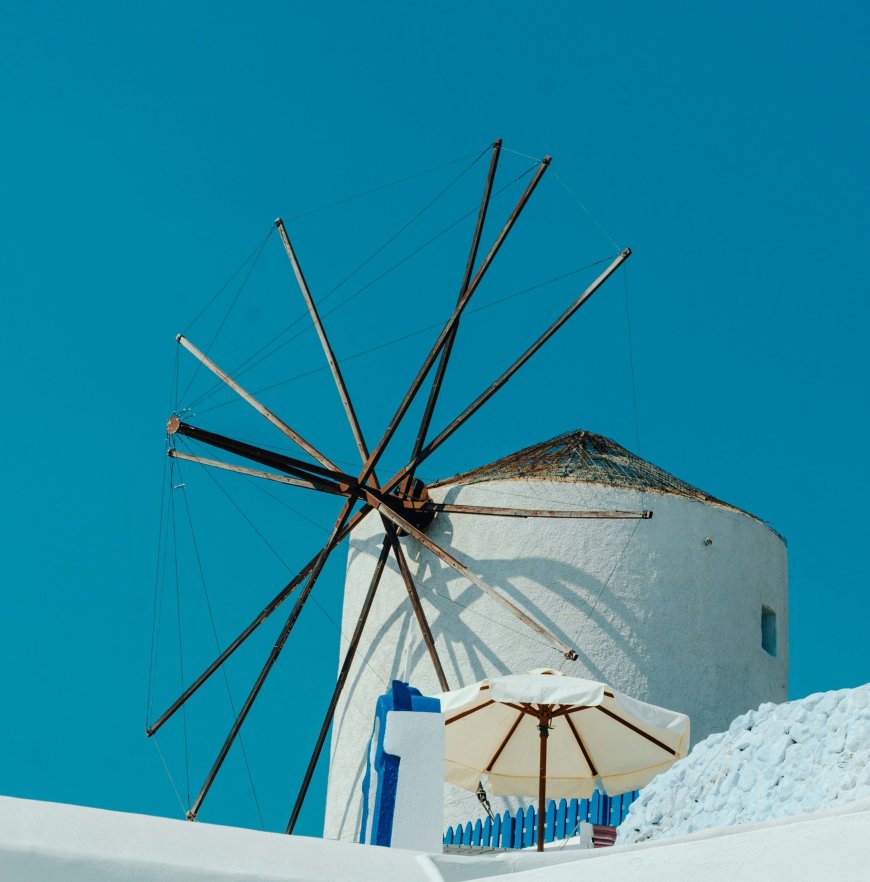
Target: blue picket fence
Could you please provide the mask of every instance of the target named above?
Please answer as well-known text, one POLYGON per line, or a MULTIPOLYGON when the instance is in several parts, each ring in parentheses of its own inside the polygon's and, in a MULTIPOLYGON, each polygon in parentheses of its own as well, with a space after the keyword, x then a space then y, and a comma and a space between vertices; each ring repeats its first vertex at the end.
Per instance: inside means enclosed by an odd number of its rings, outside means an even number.
MULTIPOLYGON (((487 817, 485 821, 478 820, 448 828, 443 837, 443 845, 503 848, 521 848, 533 845, 537 840, 537 828, 536 807, 519 808, 514 816, 508 810, 492 819, 487 817)), ((612 798, 596 791, 590 799, 550 801, 547 807, 545 823, 545 841, 550 842, 567 838, 574 834, 580 822, 616 827, 625 819, 631 804, 638 796, 639 791, 632 791, 612 798)))

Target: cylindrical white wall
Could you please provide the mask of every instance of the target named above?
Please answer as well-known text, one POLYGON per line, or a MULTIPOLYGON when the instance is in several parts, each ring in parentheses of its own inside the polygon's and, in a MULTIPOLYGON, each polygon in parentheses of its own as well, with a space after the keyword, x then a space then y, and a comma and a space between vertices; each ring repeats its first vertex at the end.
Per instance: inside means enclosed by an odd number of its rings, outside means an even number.
MULTIPOLYGON (((408 537, 403 543, 452 689, 490 675, 547 666, 605 682, 634 697, 690 714, 694 742, 728 726, 734 717, 763 701, 784 701, 787 688, 787 559, 783 540, 762 522, 733 508, 672 493, 636 490, 571 480, 528 480, 523 478, 439 485, 429 490, 434 501, 523 508, 652 509, 652 520, 523 519, 440 513, 426 532, 579 652, 579 660, 570 663, 491 599, 408 537), (762 648, 762 609, 776 614, 776 655, 762 648)), ((425 693, 440 691, 393 559, 383 577, 333 729, 325 831, 327 837, 354 840, 359 825, 360 787, 376 697, 396 678, 407 679, 425 693)), ((352 633, 383 537, 379 519, 370 516, 351 535, 343 616, 343 634, 352 633)), ((475 795, 447 787, 445 822, 454 823, 482 816, 475 795)))

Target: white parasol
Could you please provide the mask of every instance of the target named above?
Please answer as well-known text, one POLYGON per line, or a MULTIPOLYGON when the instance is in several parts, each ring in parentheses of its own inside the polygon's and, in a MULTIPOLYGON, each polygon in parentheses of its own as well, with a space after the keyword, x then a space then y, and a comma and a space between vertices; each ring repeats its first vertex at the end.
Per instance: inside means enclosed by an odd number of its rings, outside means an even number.
POLYGON ((475 792, 483 776, 488 777, 488 788, 494 795, 539 796, 538 850, 543 848, 545 798, 589 798, 598 780, 607 794, 614 795, 640 788, 688 753, 690 725, 688 717, 626 696, 599 682, 567 676, 549 668, 528 673, 499 676, 437 696, 446 719, 445 780, 475 792))

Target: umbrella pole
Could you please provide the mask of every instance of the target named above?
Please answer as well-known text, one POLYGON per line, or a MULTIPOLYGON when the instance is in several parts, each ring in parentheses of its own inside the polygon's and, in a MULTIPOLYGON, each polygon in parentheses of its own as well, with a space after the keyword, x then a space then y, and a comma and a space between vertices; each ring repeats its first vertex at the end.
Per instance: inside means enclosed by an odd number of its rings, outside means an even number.
POLYGON ((550 707, 546 706, 541 708, 538 715, 539 723, 538 727, 540 736, 539 741, 540 745, 539 780, 539 796, 537 842, 537 851, 542 852, 544 847, 546 805, 546 780, 547 748, 550 719, 550 707))

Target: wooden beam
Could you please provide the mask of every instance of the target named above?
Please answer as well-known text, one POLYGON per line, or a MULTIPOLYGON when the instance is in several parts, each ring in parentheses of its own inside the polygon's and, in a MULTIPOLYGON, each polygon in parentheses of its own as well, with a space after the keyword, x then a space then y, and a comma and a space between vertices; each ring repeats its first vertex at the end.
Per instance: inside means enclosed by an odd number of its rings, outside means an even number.
POLYGON ((434 542, 427 536, 394 511, 383 505, 370 494, 367 502, 416 540, 450 567, 462 575, 503 606, 514 616, 564 654, 567 659, 574 660, 578 659, 576 651, 554 635, 498 590, 489 584, 464 564, 434 542))
POLYGON ((231 642, 218 656, 165 711, 153 725, 146 727, 146 735, 150 737, 156 733, 181 707, 231 656, 283 603, 318 565, 319 560, 330 544, 338 544, 363 517, 354 517, 347 523, 347 518, 354 500, 347 500, 332 530, 338 530, 334 542, 332 536, 322 550, 310 560, 231 642))
POLYGON ((422 606, 396 530, 388 518, 382 515, 384 525, 387 535, 390 539, 401 576, 406 588, 413 611, 435 670, 442 691, 449 691, 450 687, 443 669, 429 624, 422 606))
POLYGON ((333 470, 337 470, 335 465, 324 455, 288 425, 280 419, 245 390, 186 338, 179 334, 175 339, 209 370, 240 396, 244 400, 284 434, 325 467, 333 470))
MULTIPOLYGON (((471 247, 459 293, 458 304, 468 288, 476 259, 487 212, 491 196, 492 188, 500 155, 502 142, 499 138, 493 145, 493 151, 472 241, 471 247)), ((412 462, 422 448, 430 425, 458 328, 457 321, 445 342, 440 357, 411 457, 412 462)), ((413 480, 414 470, 408 476, 409 481, 413 480)))
POLYGON ((376 465, 417 393, 461 315, 502 245, 550 163, 550 157, 544 157, 535 174, 497 237, 495 242, 448 320, 417 374, 376 448, 371 452, 359 477, 359 483, 363 484, 376 465))
POLYGON ((409 466, 409 470, 429 456, 485 403, 510 380, 513 375, 568 321, 629 257, 631 253, 630 249, 626 249, 606 269, 536 341, 493 383, 418 454, 409 466))
POLYGON ((326 712, 321 728, 287 826, 285 830, 286 834, 292 834, 302 808, 340 697, 351 669, 364 628, 374 600, 390 549, 391 538, 386 535, 375 566, 367 593, 360 610, 354 632, 350 639, 331 699, 326 712))
MULTIPOLYGON (((181 435, 238 455, 315 484, 331 485, 332 491, 361 498, 364 494, 355 476, 338 470, 334 470, 310 463, 273 451, 251 445, 241 441, 190 425, 172 417, 169 422, 169 433, 181 435)), ((372 493, 387 504, 402 505, 399 500, 390 498, 377 487, 368 487, 365 492, 372 493)))
POLYGON ((170 447, 167 451, 167 456, 178 459, 193 462, 208 467, 237 473, 252 477, 264 479, 284 484, 328 493, 347 497, 353 495, 348 491, 343 491, 338 485, 324 482, 307 481, 285 475, 266 472, 197 456, 179 451, 170 447))
POLYGON ((363 462, 368 459, 368 452, 352 402, 348 393, 344 379, 323 325, 306 280, 281 218, 277 218, 275 223, 289 259, 326 358, 353 435, 363 462))
POLYGON ((652 512, 647 510, 631 511, 609 510, 563 510, 525 509, 427 502, 411 506, 417 510, 461 514, 524 518, 566 518, 617 519, 648 519, 652 517, 652 512))
POLYGON ((238 714, 198 795, 187 815, 189 820, 195 820, 203 802, 207 795, 226 757, 265 681, 275 664, 331 552, 337 543, 338 537, 351 509, 352 500, 348 500, 345 505, 326 544, 317 557, 315 565, 311 570, 304 588, 301 592, 245 702, 238 714))

